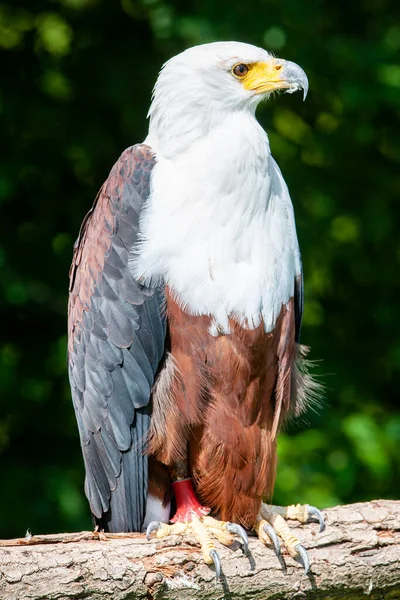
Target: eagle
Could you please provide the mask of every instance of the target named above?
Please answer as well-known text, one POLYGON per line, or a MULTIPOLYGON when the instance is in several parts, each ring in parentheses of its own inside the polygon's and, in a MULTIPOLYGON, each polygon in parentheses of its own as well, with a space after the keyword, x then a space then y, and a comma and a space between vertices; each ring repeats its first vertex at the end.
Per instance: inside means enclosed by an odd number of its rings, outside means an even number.
POLYGON ((219 42, 193 47, 170 59, 162 68, 154 88, 149 114, 149 132, 144 142, 127 148, 113 167, 82 224, 75 246, 70 274, 68 364, 70 382, 86 472, 85 491, 96 526, 106 532, 155 532, 158 539, 173 533, 192 532, 201 547, 204 560, 220 575, 221 565, 214 539, 229 545, 238 535, 246 552, 248 530, 254 530, 265 544, 272 544, 278 554, 282 539, 292 556, 309 569, 308 555, 285 521, 289 518, 303 522, 317 518, 324 528, 322 512, 308 504, 280 508, 264 502, 272 497, 275 479, 277 434, 286 420, 303 412, 317 388, 305 369, 305 349, 299 341, 303 307, 303 274, 292 203, 281 171, 271 154, 268 136, 255 117, 256 106, 278 89, 289 93, 302 90, 305 99, 309 86, 305 72, 295 63, 277 58, 263 49, 245 43, 219 42))

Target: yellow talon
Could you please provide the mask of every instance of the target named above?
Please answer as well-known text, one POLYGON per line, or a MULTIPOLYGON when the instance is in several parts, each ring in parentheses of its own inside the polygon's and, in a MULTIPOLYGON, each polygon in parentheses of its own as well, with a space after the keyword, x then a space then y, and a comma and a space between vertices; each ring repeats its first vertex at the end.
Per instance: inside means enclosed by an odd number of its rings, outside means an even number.
POLYGON ((307 552, 284 519, 296 520, 301 523, 305 523, 311 520, 318 520, 320 527, 320 532, 324 531, 325 525, 323 513, 315 507, 307 504, 303 505, 299 504, 285 507, 262 503, 259 514, 254 529, 260 539, 265 543, 270 539, 279 558, 280 552, 280 544, 277 535, 282 539, 290 555, 294 558, 299 560, 303 565, 305 573, 309 574, 310 564, 307 552))
POLYGON ((277 514, 281 516, 285 519, 297 520, 301 523, 307 523, 312 518, 320 523, 320 532, 322 532, 325 528, 324 518, 322 512, 315 507, 307 504, 298 504, 285 507, 273 505, 262 504, 261 510, 261 514, 265 513, 268 514, 277 514))
POLYGON ((279 557, 281 553, 280 547, 280 543, 277 535, 275 531, 270 522, 264 519, 260 515, 257 517, 256 524, 254 529, 258 536, 261 540, 266 545, 271 543, 277 556, 279 557))
POLYGON ((166 537, 170 535, 180 535, 187 531, 188 527, 188 524, 183 522, 179 522, 171 525, 165 523, 161 523, 159 528, 156 533, 156 537, 159 539, 166 537))
POLYGON ((298 521, 302 523, 306 523, 309 517, 308 510, 308 505, 296 504, 298 505, 291 505, 287 507, 287 514, 286 518, 298 521))
POLYGON ((270 539, 264 529, 264 525, 268 525, 270 523, 264 519, 263 519, 259 516, 258 515, 254 528, 254 530, 259 538, 266 544, 270 544, 270 539))
POLYGON ((171 527, 170 525, 165 523, 161 523, 158 530, 156 532, 156 537, 160 539, 167 536, 171 534, 171 527))
POLYGON ((286 519, 296 520, 302 523, 306 523, 309 517, 308 508, 307 504, 304 505, 298 504, 296 505, 283 506, 269 505, 263 505, 261 511, 265 510, 272 514, 279 515, 286 519))
POLYGON ((203 518, 203 523, 212 534, 212 535, 216 537, 220 543, 227 546, 232 545, 235 539, 233 535, 227 530, 228 523, 223 521, 219 521, 211 517, 207 516, 203 518))
POLYGON ((192 519, 191 524, 192 529, 196 538, 201 547, 204 562, 207 564, 213 564, 211 552, 213 549, 215 552, 215 547, 208 533, 206 528, 197 516, 193 515, 192 519))
POLYGON ((225 545, 231 545, 235 540, 235 536, 239 537, 241 541, 241 546, 244 553, 248 553, 248 538, 246 532, 243 527, 237 524, 218 520, 210 517, 204 516, 199 517, 192 513, 190 521, 183 522, 179 521, 171 525, 157 521, 153 521, 149 523, 146 529, 146 536, 149 541, 151 534, 155 532, 158 539, 164 538, 170 535, 181 535, 187 531, 192 532, 197 541, 200 546, 204 562, 209 565, 214 565, 217 580, 219 580, 221 575, 221 564, 219 555, 212 540, 212 535, 225 545))
MULTIPOLYGON (((271 524, 276 532, 281 538, 285 544, 288 551, 293 558, 297 558, 299 555, 298 551, 295 547, 300 543, 298 538, 292 531, 284 519, 280 514, 271 514, 271 512, 268 516, 268 520, 271 524)), ((268 513, 266 511, 262 511, 263 516, 267 516, 268 513)))

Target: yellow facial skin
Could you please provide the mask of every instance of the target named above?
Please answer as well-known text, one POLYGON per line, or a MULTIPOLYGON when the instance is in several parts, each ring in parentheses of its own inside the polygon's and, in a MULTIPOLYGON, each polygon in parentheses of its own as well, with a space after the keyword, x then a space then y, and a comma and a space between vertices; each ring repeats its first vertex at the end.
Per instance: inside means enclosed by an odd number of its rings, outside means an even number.
POLYGON ((263 93, 273 91, 279 89, 287 89, 292 86, 292 82, 287 81, 284 76, 284 68, 285 60, 272 58, 269 62, 258 62, 246 65, 248 72, 242 76, 238 76, 233 72, 234 66, 232 72, 235 77, 242 82, 243 87, 247 90, 256 92, 257 93, 263 93))

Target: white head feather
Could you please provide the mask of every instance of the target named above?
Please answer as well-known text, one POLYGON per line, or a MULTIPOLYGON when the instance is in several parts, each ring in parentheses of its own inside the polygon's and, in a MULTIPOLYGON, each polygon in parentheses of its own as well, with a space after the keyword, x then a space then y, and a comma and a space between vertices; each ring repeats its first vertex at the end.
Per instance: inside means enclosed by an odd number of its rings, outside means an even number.
MULTIPOLYGON (((267 63, 275 59, 267 51, 249 44, 236 42, 217 42, 193 47, 172 58, 163 66, 153 91, 153 96, 148 115, 150 117, 149 140, 157 140, 158 146, 171 145, 171 137, 179 140, 180 150, 185 146, 194 142, 198 137, 206 135, 212 126, 217 123, 229 113, 239 111, 246 111, 254 114, 259 102, 269 96, 271 91, 261 93, 247 89, 232 73, 233 66, 241 63, 247 65, 259 63, 267 63)), ((279 61, 282 65, 286 63, 303 73, 299 67, 286 61, 279 61)))

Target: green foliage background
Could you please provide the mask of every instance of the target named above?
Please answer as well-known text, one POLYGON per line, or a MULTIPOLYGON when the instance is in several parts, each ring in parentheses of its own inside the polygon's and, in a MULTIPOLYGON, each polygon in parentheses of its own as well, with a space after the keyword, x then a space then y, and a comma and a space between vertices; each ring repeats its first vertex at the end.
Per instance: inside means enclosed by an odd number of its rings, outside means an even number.
POLYGON ((327 387, 324 405, 281 436, 279 446, 280 462, 275 498, 277 503, 308 502, 320 506, 399 495, 400 417, 398 406, 400 359, 399 291, 400 242, 398 232, 400 188, 400 9, 397 0, 246 0, 40 0, 0 4, 0 155, 0 324, 0 533, 2 537, 23 535, 28 527, 35 533, 91 528, 89 513, 83 493, 83 468, 65 368, 67 278, 73 243, 82 219, 114 161, 124 148, 144 138, 151 90, 162 62, 188 46, 209 41, 235 39, 261 45, 300 64, 309 75, 311 93, 303 105, 300 95, 276 97, 258 111, 260 120, 269 133, 272 150, 287 180, 295 207, 306 278, 306 305, 302 339, 313 348, 316 370, 327 387))

